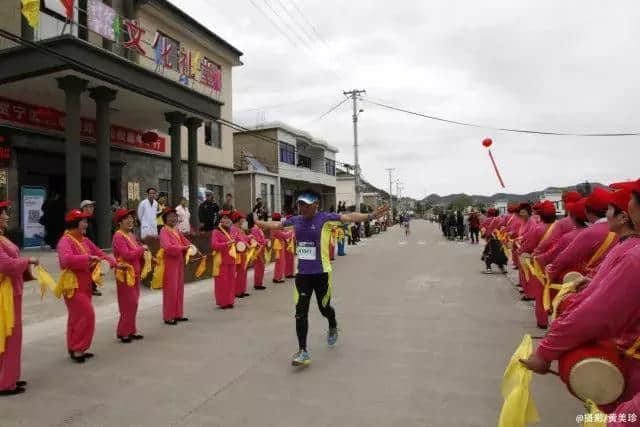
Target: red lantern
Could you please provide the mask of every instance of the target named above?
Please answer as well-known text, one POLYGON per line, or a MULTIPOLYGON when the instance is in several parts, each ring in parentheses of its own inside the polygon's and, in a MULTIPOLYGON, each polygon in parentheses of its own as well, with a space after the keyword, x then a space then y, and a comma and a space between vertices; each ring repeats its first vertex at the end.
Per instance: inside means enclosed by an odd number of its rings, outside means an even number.
POLYGON ((157 133, 153 131, 149 130, 143 133, 141 137, 143 143, 147 144, 151 144, 155 143, 158 139, 159 137, 157 133))
POLYGON ((487 138, 482 141, 482 145, 487 148, 489 148, 492 144, 492 139, 488 138, 487 138))

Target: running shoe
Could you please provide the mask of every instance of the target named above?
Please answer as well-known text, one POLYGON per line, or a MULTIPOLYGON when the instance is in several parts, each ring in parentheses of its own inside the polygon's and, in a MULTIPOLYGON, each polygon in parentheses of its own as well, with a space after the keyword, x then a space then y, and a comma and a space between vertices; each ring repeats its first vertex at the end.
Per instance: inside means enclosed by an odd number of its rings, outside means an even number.
POLYGON ((336 343, 338 339, 338 329, 336 328, 329 328, 327 335, 327 342, 329 346, 334 346, 336 343))
POLYGON ((292 365, 295 366, 306 366, 310 365, 311 361, 310 354, 306 351, 301 350, 294 354, 292 361, 292 365))

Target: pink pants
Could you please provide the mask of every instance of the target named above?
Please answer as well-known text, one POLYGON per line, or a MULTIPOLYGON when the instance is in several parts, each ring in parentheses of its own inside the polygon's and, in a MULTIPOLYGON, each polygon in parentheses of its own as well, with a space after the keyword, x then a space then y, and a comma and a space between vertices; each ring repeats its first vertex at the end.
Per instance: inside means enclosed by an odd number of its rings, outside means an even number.
POLYGON ((253 264, 254 274, 254 287, 263 286, 264 273, 265 269, 265 265, 263 256, 261 253, 255 260, 253 264))
POLYGON ((335 246, 332 244, 330 244, 329 249, 330 260, 333 261, 335 257, 335 246))
POLYGON ((64 298, 68 311, 67 336, 67 349, 76 352, 85 352, 91 345, 95 329, 95 315, 94 308, 92 304, 92 295, 90 285, 81 283, 71 298, 64 298))
POLYGON ((235 288, 235 296, 241 296, 246 293, 247 287, 247 271, 244 267, 244 261, 240 264, 236 264, 235 288))
POLYGON ((285 255, 283 250, 281 250, 279 255, 280 257, 275 262, 275 266, 273 279, 276 280, 282 280, 283 276, 284 276, 286 259, 285 260, 285 255))
POLYGON ((222 307, 235 304, 235 284, 236 264, 222 264, 220 267, 220 272, 218 276, 214 278, 214 295, 216 303, 218 306, 222 307))
POLYGON ((21 310, 22 296, 14 292, 14 313, 15 323, 12 334, 6 341, 5 352, 0 355, 0 391, 13 390, 17 387, 15 382, 19 380, 21 372, 21 357, 22 335, 22 327, 21 310))
POLYGON ((184 308, 184 264, 181 257, 177 257, 177 262, 168 258, 165 261, 165 270, 163 282, 163 320, 170 321, 184 317, 183 306, 184 308))
POLYGON ((130 287, 123 283, 117 283, 117 295, 120 314, 120 319, 117 328, 117 337, 126 337, 137 332, 136 323, 136 319, 138 307, 138 303, 140 294, 139 278, 136 278, 136 282, 134 286, 130 287))
POLYGON ((544 288, 542 284, 535 276, 531 276, 529 282, 529 287, 532 292, 535 299, 535 313, 537 324, 540 326, 548 326, 548 315, 544 308, 543 300, 544 288))
POLYGON ((287 250, 285 250, 285 276, 288 277, 294 276, 295 272, 294 267, 295 260, 294 253, 292 253, 287 250))

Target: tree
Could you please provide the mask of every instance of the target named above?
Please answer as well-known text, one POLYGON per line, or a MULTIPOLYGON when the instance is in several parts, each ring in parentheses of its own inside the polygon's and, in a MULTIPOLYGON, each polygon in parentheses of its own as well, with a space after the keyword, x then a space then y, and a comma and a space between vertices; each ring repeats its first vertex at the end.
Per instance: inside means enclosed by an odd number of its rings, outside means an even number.
POLYGON ((461 195, 451 203, 451 209, 456 210, 462 211, 467 207, 472 205, 473 204, 473 200, 469 196, 465 195, 461 195))

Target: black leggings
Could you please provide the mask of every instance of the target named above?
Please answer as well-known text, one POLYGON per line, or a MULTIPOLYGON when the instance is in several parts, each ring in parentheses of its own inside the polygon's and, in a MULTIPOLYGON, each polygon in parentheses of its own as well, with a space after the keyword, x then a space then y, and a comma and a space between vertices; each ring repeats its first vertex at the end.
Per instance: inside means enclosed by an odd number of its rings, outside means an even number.
POLYGON ((308 315, 312 291, 315 292, 318 305, 320 311, 323 316, 328 319, 330 328, 337 327, 334 310, 330 304, 330 297, 325 307, 322 305, 322 301, 328 291, 328 273, 319 273, 321 274, 297 275, 295 280, 295 284, 298 295, 295 318, 296 318, 296 330, 300 349, 306 351, 306 342, 308 330, 308 315))
POLYGON ((479 242, 479 229, 477 228, 470 228, 471 240, 473 242, 479 242))

